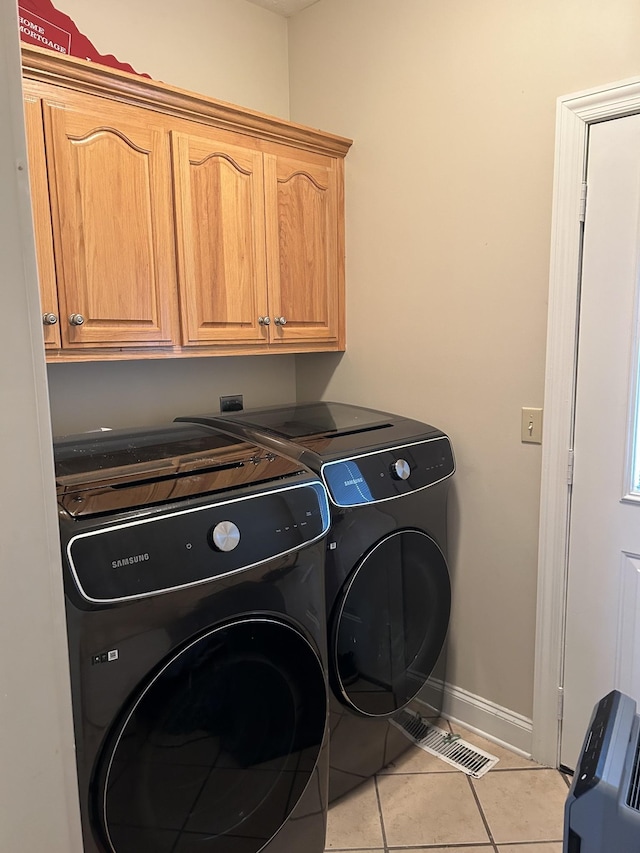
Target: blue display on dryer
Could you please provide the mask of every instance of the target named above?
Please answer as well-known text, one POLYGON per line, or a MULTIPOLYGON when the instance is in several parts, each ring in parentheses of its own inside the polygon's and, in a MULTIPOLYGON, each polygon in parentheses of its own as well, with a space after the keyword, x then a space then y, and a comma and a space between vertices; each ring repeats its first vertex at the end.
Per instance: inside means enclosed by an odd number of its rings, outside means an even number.
POLYGON ((453 474, 455 466, 451 444, 446 435, 435 438, 365 454, 347 459, 328 462, 323 465, 321 473, 332 500, 337 506, 350 507, 393 499, 435 485, 453 474))
POLYGON ((352 506, 364 504, 376 501, 358 464, 354 459, 327 464, 323 470, 323 475, 332 498, 338 506, 352 506))

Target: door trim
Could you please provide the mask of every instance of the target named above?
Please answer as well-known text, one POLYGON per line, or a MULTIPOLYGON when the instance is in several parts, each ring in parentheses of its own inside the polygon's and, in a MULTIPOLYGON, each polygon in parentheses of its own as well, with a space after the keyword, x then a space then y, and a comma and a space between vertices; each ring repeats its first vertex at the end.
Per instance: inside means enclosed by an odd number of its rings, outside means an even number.
POLYGON ((580 195, 586 169, 588 130, 590 124, 640 112, 640 77, 561 97, 557 101, 546 362, 545 383, 545 437, 542 454, 534 688, 532 755, 537 761, 555 767, 559 759, 559 686, 562 682, 570 494, 567 478, 568 460, 573 431, 573 407, 579 311, 579 283, 582 231, 580 219, 580 195))

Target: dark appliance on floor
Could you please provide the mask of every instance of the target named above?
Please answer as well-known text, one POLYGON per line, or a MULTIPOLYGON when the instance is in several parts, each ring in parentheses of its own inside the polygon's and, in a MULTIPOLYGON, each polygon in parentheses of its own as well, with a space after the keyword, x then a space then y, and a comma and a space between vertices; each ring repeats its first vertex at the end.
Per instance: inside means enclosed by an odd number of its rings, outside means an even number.
POLYGON ((628 696, 615 690, 606 695, 594 708, 565 806, 564 836, 563 853, 640 853, 640 718, 636 711, 636 703, 628 696))
POLYGON ((397 711, 409 706, 432 723, 441 712, 445 673, 445 642, 450 614, 451 590, 447 560, 447 492, 455 466, 450 439, 436 427, 397 415, 339 403, 318 402, 233 412, 227 415, 182 418, 178 419, 213 424, 299 461, 321 476, 331 497, 332 528, 328 541, 326 577, 331 695, 330 700, 330 800, 336 799, 397 758, 411 743, 392 721, 397 711))
POLYGON ((86 853, 289 853, 293 850, 320 853, 324 850, 328 773, 328 703, 324 589, 325 537, 330 523, 326 490, 318 478, 282 456, 203 426, 170 423, 168 427, 89 434, 56 440, 55 452, 82 828, 86 853))

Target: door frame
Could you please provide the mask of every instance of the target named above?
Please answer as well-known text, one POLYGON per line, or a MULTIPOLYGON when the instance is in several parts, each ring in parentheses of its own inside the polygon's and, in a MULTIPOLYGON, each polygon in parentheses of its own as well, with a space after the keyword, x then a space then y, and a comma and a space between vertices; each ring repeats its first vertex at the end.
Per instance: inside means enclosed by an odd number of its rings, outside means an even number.
POLYGON ((572 446, 579 309, 581 249, 582 244, 581 199, 586 172, 589 124, 640 112, 640 77, 602 87, 561 97, 557 101, 546 362, 545 383, 544 440, 542 453, 534 687, 532 754, 537 761, 555 767, 559 759, 562 678, 564 651, 564 626, 570 518, 569 451, 572 446))

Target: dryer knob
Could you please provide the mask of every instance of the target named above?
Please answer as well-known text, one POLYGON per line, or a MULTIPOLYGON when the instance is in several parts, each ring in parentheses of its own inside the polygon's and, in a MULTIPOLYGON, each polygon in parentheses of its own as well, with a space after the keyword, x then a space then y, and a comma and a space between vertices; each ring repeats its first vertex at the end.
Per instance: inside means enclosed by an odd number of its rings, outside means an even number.
POLYGON ((403 459, 399 459, 391 465, 391 474, 395 479, 406 480, 409 478, 411 471, 409 463, 403 459))
POLYGON ((211 533, 211 541, 215 550, 223 552, 229 552, 235 549, 240 541, 240 532, 237 526, 231 521, 222 521, 215 525, 211 533))

